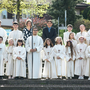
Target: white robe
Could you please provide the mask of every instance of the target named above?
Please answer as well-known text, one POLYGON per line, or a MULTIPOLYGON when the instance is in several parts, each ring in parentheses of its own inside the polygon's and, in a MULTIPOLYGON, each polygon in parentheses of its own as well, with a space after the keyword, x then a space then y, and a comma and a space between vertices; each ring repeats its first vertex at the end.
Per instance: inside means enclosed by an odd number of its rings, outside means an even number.
POLYGON ((86 58, 85 53, 87 46, 85 43, 80 44, 82 43, 78 44, 77 43, 76 50, 76 55, 75 68, 75 74, 78 75, 85 75, 86 63, 86 58), (79 58, 82 57, 84 59, 81 60, 77 58, 79 58))
POLYGON ((43 77, 56 78, 57 78, 55 66, 55 62, 53 58, 52 48, 49 46, 46 48, 44 47, 43 51, 44 49, 44 55, 43 60, 45 61, 44 66, 43 77), (48 63, 45 59, 48 59, 49 61, 48 63))
POLYGON ((70 38, 70 41, 72 41, 74 51, 76 54, 76 51, 77 41, 73 39, 71 40, 70 38))
MULTIPOLYGON (((82 32, 77 33, 76 36, 77 43, 79 43, 79 37, 82 36, 85 38, 87 37, 87 32, 85 30, 84 32, 80 33, 82 32)), ((86 42, 85 41, 85 43, 86 43, 86 42)))
POLYGON ((88 30, 86 40, 87 45, 89 45, 90 43, 90 30, 88 30))
POLYGON ((85 76, 89 76, 90 78, 90 46, 88 46, 86 50, 86 55, 87 61, 86 65, 85 76))
POLYGON ((6 30, 1 27, 0 28, 0 36, 4 37, 3 38, 3 44, 5 44, 7 37, 7 32, 5 31, 6 30))
POLYGON ((4 74, 4 64, 7 60, 6 57, 6 48, 5 44, 2 44, 1 42, 0 47, 0 76, 3 76, 4 74))
POLYGON ((33 79, 41 78, 42 66, 42 61, 40 57, 40 53, 43 47, 43 42, 42 38, 37 35, 35 36, 33 36, 33 49, 35 49, 36 47, 37 51, 35 52, 33 52, 33 77, 32 74, 32 52, 29 51, 32 49, 32 36, 29 37, 26 42, 26 49, 28 53, 28 58, 27 56, 28 64, 28 78, 30 79, 35 78, 33 79))
POLYGON ((24 47, 18 46, 19 47, 15 47, 13 51, 13 55, 14 63, 14 76, 12 77, 20 77, 18 76, 22 77, 26 77, 26 64, 25 60, 26 56, 26 51, 24 47), (22 58, 20 59, 22 60, 15 59, 18 57, 22 58))
POLYGON ((66 67, 67 71, 66 69, 67 73, 67 77, 74 77, 74 66, 75 54, 74 49, 73 52, 73 57, 71 57, 71 52, 70 47, 66 47, 66 60, 67 62, 66 67), (72 60, 70 62, 69 59, 72 58, 72 60))
POLYGON ((14 46, 8 46, 6 50, 7 61, 8 61, 6 64, 6 75, 11 76, 9 75, 13 75, 14 65, 13 56, 13 52, 14 46))
POLYGON ((66 67, 65 54, 65 46, 63 45, 58 44, 59 45, 55 45, 53 48, 53 54, 55 58, 56 70, 57 77, 58 76, 66 76, 66 67), (57 59, 57 57, 58 56, 62 59, 57 59))
MULTIPOLYGON (((64 33, 63 36, 64 43, 66 46, 66 41, 69 40, 69 34, 73 32, 68 32, 68 31, 64 33)), ((75 38, 75 34, 74 32, 74 36, 75 38)))
POLYGON ((19 38, 22 38, 23 40, 23 36, 21 31, 19 30, 14 30, 10 32, 9 37, 10 38, 12 38, 14 42, 14 46, 17 46, 17 42, 19 38))

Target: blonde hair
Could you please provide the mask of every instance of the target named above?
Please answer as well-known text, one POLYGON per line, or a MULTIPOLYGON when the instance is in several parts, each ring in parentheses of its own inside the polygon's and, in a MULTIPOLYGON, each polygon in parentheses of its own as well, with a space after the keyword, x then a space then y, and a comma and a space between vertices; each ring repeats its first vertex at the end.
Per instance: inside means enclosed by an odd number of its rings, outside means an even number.
POLYGON ((62 37, 57 37, 56 36, 55 41, 57 45, 57 39, 60 39, 61 41, 60 45, 61 44, 62 45, 63 44, 62 39, 62 37))

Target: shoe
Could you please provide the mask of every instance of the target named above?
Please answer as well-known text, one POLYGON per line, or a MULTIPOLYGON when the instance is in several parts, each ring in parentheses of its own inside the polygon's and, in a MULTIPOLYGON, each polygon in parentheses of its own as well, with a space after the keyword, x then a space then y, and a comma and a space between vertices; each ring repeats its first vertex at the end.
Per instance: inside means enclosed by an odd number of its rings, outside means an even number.
POLYGON ((83 75, 82 77, 81 75, 81 79, 84 79, 83 75))
POLYGON ((90 77, 87 79, 90 80, 90 77))
POLYGON ((79 76, 78 79, 81 79, 81 76, 79 76))
POLYGON ((69 78, 72 79, 72 77, 69 78))
POLYGON ((11 79, 11 76, 9 76, 8 79, 11 79))

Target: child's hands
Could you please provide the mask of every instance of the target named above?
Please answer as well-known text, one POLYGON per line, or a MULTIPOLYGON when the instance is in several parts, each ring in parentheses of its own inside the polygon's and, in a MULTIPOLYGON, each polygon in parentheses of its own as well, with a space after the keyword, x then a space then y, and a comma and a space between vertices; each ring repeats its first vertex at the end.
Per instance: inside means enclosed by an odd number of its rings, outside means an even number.
POLYGON ((50 62, 48 61, 50 60, 46 59, 47 62, 50 62))
POLYGON ((84 58, 80 57, 81 58, 77 58, 81 60, 84 58))
POLYGON ((57 58, 57 59, 61 59, 58 55, 57 58))

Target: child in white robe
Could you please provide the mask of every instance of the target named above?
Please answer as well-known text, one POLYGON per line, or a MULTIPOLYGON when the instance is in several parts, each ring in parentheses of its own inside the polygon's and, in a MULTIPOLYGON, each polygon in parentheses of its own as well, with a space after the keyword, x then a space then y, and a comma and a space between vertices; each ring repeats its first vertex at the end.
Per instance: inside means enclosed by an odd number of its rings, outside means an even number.
POLYGON ((6 47, 4 43, 3 45, 3 37, 0 36, 0 79, 3 79, 4 73, 4 64, 7 60, 6 59, 6 47))
POLYGON ((14 66, 14 76, 16 79, 19 78, 25 78, 26 76, 26 64, 25 60, 26 56, 26 51, 24 47, 23 46, 23 40, 22 39, 18 39, 17 45, 18 46, 14 48, 13 52, 14 66))
POLYGON ((67 68, 67 80, 68 78, 69 76, 71 80, 73 76, 74 78, 74 66, 75 54, 73 47, 72 41, 68 40, 70 41, 67 41, 66 46, 66 56, 67 66, 66 70, 67 68))
POLYGON ((52 49, 53 45, 50 39, 48 37, 45 41, 43 51, 44 51, 44 55, 43 59, 45 62, 44 66, 43 77, 46 77, 46 79, 51 78, 56 78, 57 77, 55 67, 55 61, 53 59, 52 49))
POLYGON ((86 43, 87 31, 85 29, 85 25, 81 24, 79 28, 80 28, 80 32, 77 33, 75 38, 76 38, 78 44, 79 42, 79 37, 82 36, 84 37, 84 42, 86 43))
MULTIPOLYGON (((66 46, 66 42, 69 38, 69 34, 72 33, 73 26, 70 24, 69 25, 68 23, 67 28, 68 31, 63 34, 64 43, 66 46)), ((74 36, 75 38, 75 34, 74 32, 74 36)))
POLYGON ((6 50, 7 61, 6 66, 6 74, 8 77, 8 79, 12 79, 11 78, 13 79, 13 66, 14 68, 13 63, 14 65, 13 60, 13 55, 14 43, 12 38, 11 37, 8 41, 9 45, 6 50))
POLYGON ((63 78, 61 77, 66 75, 65 64, 65 59, 64 61, 65 55, 65 47, 62 43, 62 38, 60 37, 56 37, 55 42, 56 40, 56 44, 53 48, 53 51, 55 59, 56 69, 58 79, 59 78, 63 78))
POLYGON ((74 51, 75 50, 76 50, 77 41, 75 39, 74 33, 73 32, 69 34, 69 40, 72 41, 74 51))
POLYGON ((86 67, 85 76, 88 76, 89 77, 88 80, 90 80, 90 40, 89 41, 89 45, 86 50, 86 56, 87 60, 86 67))
POLYGON ((76 55, 75 68, 75 74, 80 76, 79 77, 78 79, 84 79, 85 72, 86 68, 85 70, 86 66, 86 57, 85 53, 87 46, 84 42, 84 37, 82 35, 79 39, 80 43, 78 45, 77 43, 76 50, 76 55))

